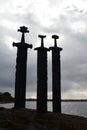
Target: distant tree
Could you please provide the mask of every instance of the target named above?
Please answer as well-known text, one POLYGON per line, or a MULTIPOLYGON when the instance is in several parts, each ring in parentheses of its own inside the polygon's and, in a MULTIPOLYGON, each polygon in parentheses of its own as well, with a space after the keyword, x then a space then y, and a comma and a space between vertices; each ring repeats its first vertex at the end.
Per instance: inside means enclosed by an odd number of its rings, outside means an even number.
POLYGON ((11 97, 11 94, 8 92, 4 92, 3 95, 7 97, 11 97))
POLYGON ((2 92, 0 92, 0 95, 2 95, 2 92))
POLYGON ((0 102, 9 102, 14 100, 14 99, 9 92, 3 92, 5 93, 0 93, 0 102))

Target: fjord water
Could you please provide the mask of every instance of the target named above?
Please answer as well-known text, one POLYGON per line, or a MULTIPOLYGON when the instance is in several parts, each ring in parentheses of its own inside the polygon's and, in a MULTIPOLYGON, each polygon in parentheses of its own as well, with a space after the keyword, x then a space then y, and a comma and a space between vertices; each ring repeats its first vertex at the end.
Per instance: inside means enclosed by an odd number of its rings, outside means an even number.
MULTIPOLYGON (((82 116, 87 118, 87 102, 81 101, 83 102, 76 102, 72 101, 74 102, 62 102, 62 113, 73 115, 77 115, 82 116)), ((34 101, 27 101, 26 104, 26 108, 35 109, 36 109, 36 102, 34 101)), ((0 104, 0 107, 10 108, 14 107, 14 103, 9 103, 5 104, 0 104)), ((48 102, 48 111, 52 111, 52 102, 48 102)))

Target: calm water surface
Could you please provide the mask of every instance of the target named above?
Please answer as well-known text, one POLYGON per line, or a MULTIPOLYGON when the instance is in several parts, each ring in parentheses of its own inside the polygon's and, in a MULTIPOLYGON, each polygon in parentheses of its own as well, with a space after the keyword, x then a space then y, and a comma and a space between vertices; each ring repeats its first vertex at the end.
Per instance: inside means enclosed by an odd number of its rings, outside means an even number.
MULTIPOLYGON (((79 115, 85 117, 87 117, 87 102, 62 102, 62 113, 74 115, 79 115)), ((31 102, 33 101, 27 101, 26 104, 26 108, 29 108, 36 109, 36 102, 35 101, 31 102)), ((6 104, 0 104, 0 107, 10 108, 14 107, 14 103, 10 103, 6 104)), ((48 102, 48 111, 52 111, 52 103, 50 102, 48 102)))

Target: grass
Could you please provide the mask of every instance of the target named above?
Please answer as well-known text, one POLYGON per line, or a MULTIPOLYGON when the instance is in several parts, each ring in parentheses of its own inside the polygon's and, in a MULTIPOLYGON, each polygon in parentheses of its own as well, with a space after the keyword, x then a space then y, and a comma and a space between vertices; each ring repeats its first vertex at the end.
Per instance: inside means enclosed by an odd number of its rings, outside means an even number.
POLYGON ((0 111, 0 128, 5 128, 18 129, 16 128, 21 129, 28 130, 32 128, 32 129, 37 130, 87 130, 87 119, 82 117, 69 115, 56 113, 49 112, 47 113, 38 113, 34 110, 26 109, 9 109, 1 108, 0 111))

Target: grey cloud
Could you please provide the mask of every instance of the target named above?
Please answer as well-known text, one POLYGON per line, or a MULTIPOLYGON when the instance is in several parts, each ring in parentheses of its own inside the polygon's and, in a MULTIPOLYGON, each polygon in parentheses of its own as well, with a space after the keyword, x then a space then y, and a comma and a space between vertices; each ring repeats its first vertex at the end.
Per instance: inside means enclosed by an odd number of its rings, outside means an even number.
MULTIPOLYGON (((81 14, 83 13, 77 14, 76 11, 75 9, 74 13, 68 11, 64 12, 59 16, 57 15, 56 19, 52 19, 53 23, 54 24, 48 27, 42 27, 41 25, 33 13, 29 13, 22 15, 17 13, 12 16, 12 14, 10 14, 9 19, 14 23, 17 23, 17 26, 19 26, 18 24, 22 23, 29 26, 30 33, 26 36, 26 41, 34 46, 32 50, 29 49, 28 52, 27 81, 27 91, 31 92, 36 90, 36 83, 37 81, 36 76, 37 78, 36 66, 37 54, 33 49, 38 45, 36 44, 40 45, 40 41, 38 41, 38 37, 37 37, 39 33, 45 32, 46 34, 51 36, 54 33, 58 34, 60 37, 61 40, 61 36, 64 36, 62 40, 62 44, 59 45, 63 47, 63 51, 61 53, 62 74, 62 93, 66 91, 73 90, 77 87, 77 90, 82 88, 83 90, 86 88, 87 74, 87 50, 86 52, 87 44, 87 38, 86 33, 87 35, 87 30, 86 28, 84 32, 81 32, 73 30, 72 26, 73 22, 83 21, 83 22, 87 23, 87 19, 86 14, 81 14), (79 85, 75 86, 75 84, 77 84, 79 85), (20 18, 20 23, 19 21, 20 18)), ((0 26, 1 31, 0 32, 0 87, 9 87, 13 86, 14 89, 15 73, 16 57, 17 49, 14 48, 12 51, 9 49, 5 43, 5 36, 10 36, 14 38, 16 40, 13 42, 19 42, 20 40, 21 35, 20 33, 18 34, 16 30, 13 30, 10 26, 8 30, 6 27, 2 27, 0 26)), ((51 54, 48 60, 49 64, 49 82, 49 91, 51 91, 52 81, 51 62, 51 54)), ((7 19, 9 18, 7 17, 4 16, 6 20, 7 19)))
POLYGON ((73 15, 72 18, 69 14, 69 11, 66 15, 63 14, 57 19, 54 20, 53 25, 48 28, 42 28, 49 34, 51 33, 49 32, 54 32, 61 36, 62 34, 64 37, 63 41, 62 39, 62 43, 63 51, 61 52, 62 66, 62 94, 64 91, 75 90, 77 86, 77 89, 81 89, 85 90, 87 87, 87 38, 86 33, 87 35, 86 27, 84 31, 80 32, 78 31, 80 30, 73 30, 72 25, 73 23, 83 21, 85 24, 87 20, 87 18, 85 14, 78 14, 80 15, 75 14, 76 10, 75 11, 73 14, 70 12, 71 15, 73 15), (75 84, 78 84, 76 87, 75 84))
POLYGON ((5 40, 6 42, 6 36, 5 38, 6 32, 10 32, 5 28, 0 26, 0 31, 1 29, 0 34, 0 88, 3 87, 3 88, 6 87, 8 88, 11 87, 13 88, 14 84, 14 67, 15 61, 14 63, 15 57, 14 53, 10 50, 8 46, 7 47, 5 40))
POLYGON ((48 0, 49 4, 49 6, 54 6, 55 8, 55 6, 59 7, 65 0, 60 0, 62 1, 58 0, 53 1, 55 0, 48 0))

